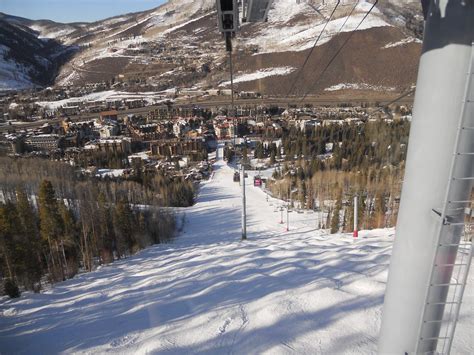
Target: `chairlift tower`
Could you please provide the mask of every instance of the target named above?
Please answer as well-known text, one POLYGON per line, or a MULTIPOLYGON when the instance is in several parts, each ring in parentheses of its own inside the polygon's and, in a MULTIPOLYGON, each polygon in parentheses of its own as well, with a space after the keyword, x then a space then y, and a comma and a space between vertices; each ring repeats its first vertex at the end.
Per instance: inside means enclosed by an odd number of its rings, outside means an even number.
POLYGON ((241 239, 246 241, 247 237, 246 224, 247 217, 246 216, 246 196, 245 169, 245 165, 243 162, 241 165, 241 174, 242 194, 242 216, 241 220, 242 224, 242 232, 241 239))
MULTIPOLYGON (((238 0, 216 0, 217 15, 218 21, 218 27, 220 31, 225 37, 226 49, 229 54, 230 77, 231 87, 231 108, 234 128, 233 141, 234 151, 235 151, 237 127, 235 118, 236 114, 234 100, 233 70, 232 53, 232 39, 240 29, 239 16, 239 5, 238 0)), ((273 0, 243 0, 243 12, 245 15, 243 22, 257 22, 266 21, 268 12, 273 0)), ((245 171, 244 164, 242 164, 241 176, 242 190, 242 240, 247 239, 246 226, 246 208, 245 185, 245 171)))
POLYGON ((425 28, 422 53, 420 61, 403 187, 385 298, 378 350, 380 354, 450 354, 451 347, 472 257, 472 233, 468 227, 472 225, 472 218, 465 215, 473 208, 472 192, 474 173, 474 56, 472 44, 474 40, 474 2, 461 0, 424 1, 425 28))

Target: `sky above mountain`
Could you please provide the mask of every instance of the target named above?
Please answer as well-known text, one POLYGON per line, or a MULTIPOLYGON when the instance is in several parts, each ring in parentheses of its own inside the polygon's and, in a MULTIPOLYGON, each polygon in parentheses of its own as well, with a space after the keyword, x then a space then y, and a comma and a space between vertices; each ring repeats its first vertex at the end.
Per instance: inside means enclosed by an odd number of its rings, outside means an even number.
POLYGON ((166 2, 166 0, 0 0, 0 11, 12 15, 33 19, 49 19, 54 21, 67 23, 72 22, 90 22, 126 13, 142 11, 154 8, 166 2))

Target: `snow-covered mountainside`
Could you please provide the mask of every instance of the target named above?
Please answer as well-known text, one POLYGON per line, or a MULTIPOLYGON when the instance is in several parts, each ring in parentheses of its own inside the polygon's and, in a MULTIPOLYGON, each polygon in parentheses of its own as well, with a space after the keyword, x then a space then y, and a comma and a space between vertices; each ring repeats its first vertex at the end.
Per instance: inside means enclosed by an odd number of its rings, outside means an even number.
MULTIPOLYGON (((55 77, 61 64, 70 57, 70 56, 78 47, 69 47, 64 45, 53 39, 50 39, 41 36, 40 32, 34 30, 40 24, 31 25, 31 28, 21 21, 22 19, 5 15, 0 13, 0 91, 5 90, 17 90, 26 89, 49 84, 55 77)), ((49 27, 43 23, 43 29, 47 28, 60 31, 67 31, 64 29, 59 29, 49 24, 49 27)))
MULTIPOLYGON (((35 31, 40 38, 53 38, 66 46, 76 46, 82 49, 61 70, 56 80, 59 85, 81 84, 106 80, 111 81, 117 80, 138 82, 151 88, 189 87, 193 86, 203 88, 216 87, 229 80, 227 59, 223 40, 216 28, 215 0, 172 0, 156 9, 116 17, 88 24, 83 23, 66 25, 7 17, 9 23, 20 23, 35 31)), ((328 24, 305 70, 304 80, 298 85, 296 92, 302 91, 311 84, 315 86, 312 93, 323 93, 325 88, 346 83, 357 83, 361 87, 394 88, 402 90, 413 85, 416 78, 422 28, 422 16, 418 0, 399 0, 381 1, 365 20, 361 22, 372 4, 363 0, 343 0, 340 4, 328 24), (355 28, 359 29, 318 82, 314 82, 319 73, 355 28)), ((275 0, 268 16, 268 22, 255 24, 244 23, 234 42, 235 67, 237 76, 246 76, 253 79, 237 83, 240 90, 255 90, 270 94, 285 94, 292 79, 299 75, 296 69, 283 74, 288 80, 282 80, 281 75, 258 75, 263 72, 267 74, 279 68, 300 68, 336 4, 336 0, 275 0)))
MULTIPOLYGON (((203 183, 196 205, 179 211, 185 218, 184 230, 172 243, 149 248, 132 257, 56 285, 53 289, 42 294, 24 294, 19 300, 0 300, 0 343, 2 352, 29 354, 43 353, 198 354, 375 354, 389 259, 395 234, 393 230, 361 231, 359 240, 353 241, 351 235, 341 234, 329 235, 317 229, 318 221, 315 214, 290 212, 290 231, 280 221, 279 201, 271 198, 267 201, 264 192, 247 181, 248 223, 248 240, 240 242, 240 186, 232 181, 234 170, 218 159, 211 180, 203 183)), ((453 354, 467 354, 473 351, 473 290, 471 273, 453 345, 453 354)))
POLYGON ((75 23, 69 24, 59 23, 49 20, 32 20, 26 19, 21 17, 8 15, 0 12, 0 19, 4 20, 12 25, 16 25, 25 28, 29 28, 38 35, 39 38, 56 38, 64 36, 73 32, 79 29, 86 24, 82 23, 75 23))

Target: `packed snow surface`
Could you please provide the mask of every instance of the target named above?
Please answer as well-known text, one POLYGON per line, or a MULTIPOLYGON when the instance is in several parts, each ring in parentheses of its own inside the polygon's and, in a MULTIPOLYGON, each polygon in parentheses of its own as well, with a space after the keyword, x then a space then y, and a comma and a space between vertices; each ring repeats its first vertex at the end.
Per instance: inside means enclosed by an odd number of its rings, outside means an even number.
MULTIPOLYGON (((375 354, 390 253, 394 236, 394 230, 363 231, 356 242, 347 234, 330 235, 316 228, 318 221, 315 214, 290 212, 290 231, 280 221, 279 201, 271 198, 267 202, 265 192, 247 182, 248 220, 248 240, 240 242, 240 186, 232 181, 233 170, 218 158, 212 179, 202 185, 197 203, 193 207, 179 210, 185 221, 185 228, 173 243, 152 247, 132 257, 56 285, 53 289, 41 294, 26 293, 18 300, 0 300, 0 348, 3 353, 47 353, 206 354, 375 354)), ((456 355, 472 353, 472 290, 468 288, 465 303, 470 306, 462 309, 453 351, 456 355)))

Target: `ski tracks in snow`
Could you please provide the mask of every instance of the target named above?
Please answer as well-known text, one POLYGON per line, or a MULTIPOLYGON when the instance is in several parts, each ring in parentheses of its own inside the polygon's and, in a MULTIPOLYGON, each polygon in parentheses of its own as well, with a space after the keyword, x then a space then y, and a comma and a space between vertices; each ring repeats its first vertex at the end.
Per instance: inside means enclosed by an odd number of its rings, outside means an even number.
POLYGON ((249 322, 249 318, 246 310, 244 305, 240 304, 229 311, 224 313, 225 318, 221 325, 218 328, 217 332, 218 336, 216 342, 215 349, 219 351, 219 353, 226 354, 233 354, 235 345, 238 341, 243 331, 249 322))

